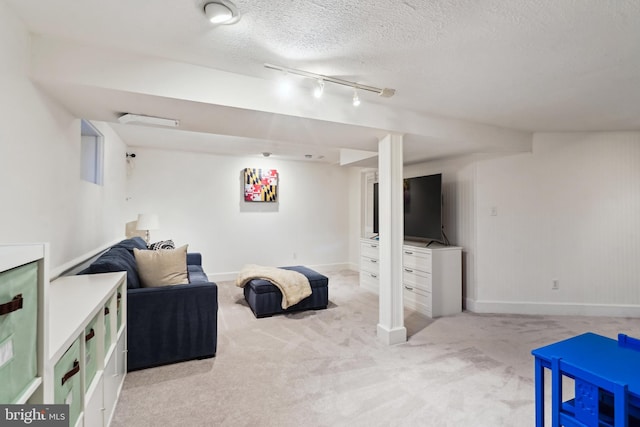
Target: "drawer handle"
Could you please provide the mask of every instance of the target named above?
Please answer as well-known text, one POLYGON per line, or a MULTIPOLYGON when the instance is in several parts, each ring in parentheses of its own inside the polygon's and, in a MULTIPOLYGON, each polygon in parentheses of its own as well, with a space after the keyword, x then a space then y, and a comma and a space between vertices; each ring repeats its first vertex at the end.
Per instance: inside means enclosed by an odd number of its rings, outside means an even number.
POLYGON ((14 296, 11 301, 0 305, 0 315, 5 315, 23 308, 23 299, 22 294, 17 294, 19 295, 14 296))
POLYGON ((371 274, 369 275, 373 278, 377 278, 377 275, 373 274, 371 274))
POLYGON ((403 269, 406 271, 404 272, 413 273, 413 270, 407 268, 403 269))
POLYGON ((370 247, 372 248, 376 248, 379 246, 375 244, 371 244, 370 247))
POLYGON ((110 311, 108 307, 105 307, 104 309, 104 313, 105 317, 107 315, 109 315, 110 311))
POLYGON ((95 332, 93 328, 92 327, 90 331, 85 337, 85 342, 87 342, 91 340, 95 336, 95 332))
POLYGON ((405 289, 412 291, 413 289, 414 288, 406 285, 405 286, 404 285, 405 289))
POLYGON ((119 310, 120 306, 121 300, 122 299, 122 295, 119 291, 117 294, 117 307, 119 310))
POLYGON ((373 259, 369 260, 373 263, 377 263, 377 260, 373 259))
POLYGON ((413 255, 413 252, 411 251, 405 251, 404 253, 408 255, 413 255))
POLYGON ((78 360, 76 359, 73 364, 73 368, 65 374, 62 378, 62 385, 64 385, 66 381, 67 381, 75 375, 80 371, 80 366, 78 360))

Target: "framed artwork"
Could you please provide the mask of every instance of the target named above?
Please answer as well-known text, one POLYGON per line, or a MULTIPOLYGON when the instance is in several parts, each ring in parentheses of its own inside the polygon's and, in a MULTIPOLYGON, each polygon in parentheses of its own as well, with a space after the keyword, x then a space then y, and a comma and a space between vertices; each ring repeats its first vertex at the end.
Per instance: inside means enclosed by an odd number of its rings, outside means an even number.
POLYGON ((267 169, 245 168, 244 171, 244 198, 245 202, 277 202, 278 177, 278 172, 274 169, 267 169))

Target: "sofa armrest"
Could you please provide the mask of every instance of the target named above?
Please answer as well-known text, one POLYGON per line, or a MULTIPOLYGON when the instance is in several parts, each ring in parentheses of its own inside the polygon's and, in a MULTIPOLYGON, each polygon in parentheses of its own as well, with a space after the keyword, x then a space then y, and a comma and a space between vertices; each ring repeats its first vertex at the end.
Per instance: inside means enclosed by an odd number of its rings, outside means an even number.
POLYGON ((218 288, 216 284, 211 282, 198 283, 150 288, 128 289, 127 297, 128 371, 199 358, 211 357, 216 354, 217 337, 218 288))
POLYGON ((200 253, 187 253, 187 265, 202 265, 202 257, 200 253))

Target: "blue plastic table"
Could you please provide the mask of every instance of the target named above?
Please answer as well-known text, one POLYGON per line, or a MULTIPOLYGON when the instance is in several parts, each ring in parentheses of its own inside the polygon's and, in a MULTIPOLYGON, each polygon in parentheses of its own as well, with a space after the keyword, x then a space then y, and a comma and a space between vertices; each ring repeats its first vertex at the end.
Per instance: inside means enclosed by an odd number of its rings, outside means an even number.
MULTIPOLYGON (((536 413, 536 427, 544 427, 544 368, 551 369, 551 359, 555 357, 563 359, 598 376, 617 382, 626 383, 628 387, 630 405, 640 408, 640 350, 621 346, 616 340, 592 333, 587 333, 533 350, 532 353, 535 358, 535 391, 536 413)), ((552 390, 552 394, 556 391, 552 390)))

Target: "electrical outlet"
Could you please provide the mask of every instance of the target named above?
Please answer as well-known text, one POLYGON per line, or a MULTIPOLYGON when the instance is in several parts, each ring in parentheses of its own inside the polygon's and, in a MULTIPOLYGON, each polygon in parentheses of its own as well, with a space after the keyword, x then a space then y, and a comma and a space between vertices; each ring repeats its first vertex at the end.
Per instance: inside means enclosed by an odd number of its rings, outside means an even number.
POLYGON ((559 290, 559 280, 557 279, 553 279, 552 282, 552 290, 559 290))
POLYGON ((497 208, 496 206, 492 206, 490 209, 490 215, 492 216, 496 216, 498 215, 497 208))
POLYGON ((297 258, 297 253, 295 252, 294 251, 292 256, 295 261, 297 258))

